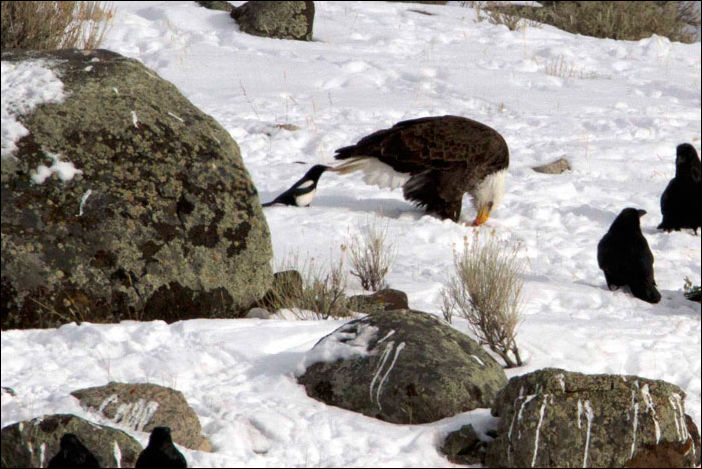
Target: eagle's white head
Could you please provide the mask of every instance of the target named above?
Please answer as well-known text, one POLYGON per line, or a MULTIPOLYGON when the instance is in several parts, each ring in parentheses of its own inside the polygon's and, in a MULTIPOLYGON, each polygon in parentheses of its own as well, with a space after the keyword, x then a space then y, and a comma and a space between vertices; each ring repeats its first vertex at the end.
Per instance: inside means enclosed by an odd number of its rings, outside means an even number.
POLYGON ((471 194, 473 197, 473 205, 477 213, 476 217, 472 224, 474 226, 478 226, 485 222, 489 217, 492 211, 498 207, 501 203, 505 192, 505 182, 507 170, 506 168, 489 175, 475 187, 471 194))

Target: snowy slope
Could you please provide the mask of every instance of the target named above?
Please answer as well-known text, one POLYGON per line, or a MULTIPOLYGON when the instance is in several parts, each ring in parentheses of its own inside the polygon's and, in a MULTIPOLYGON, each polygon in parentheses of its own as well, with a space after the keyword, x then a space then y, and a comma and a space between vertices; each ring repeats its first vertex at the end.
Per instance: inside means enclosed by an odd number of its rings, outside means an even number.
MULTIPOLYGON (((333 163, 333 150, 402 119, 453 113, 481 121, 501 132, 510 147, 511 159, 504 202, 481 229, 520 245, 527 264, 524 315, 517 340, 529 363, 507 373, 511 376, 548 366, 589 373, 622 373, 667 380, 686 390, 688 414, 701 426, 700 306, 682 298, 684 277, 700 284, 700 237, 688 232, 658 233, 660 195, 674 173, 675 145, 689 141, 700 151, 700 45, 675 44, 660 36, 633 42, 574 36, 547 26, 512 32, 505 27, 475 22, 474 10, 459 7, 375 2, 317 2, 313 43, 273 40, 241 34, 227 14, 199 8, 192 2, 118 2, 114 26, 102 46, 139 60, 176 85, 196 105, 219 121, 240 145, 243 158, 264 202, 286 189, 314 163, 333 163), (654 254, 656 279, 663 298, 657 306, 644 303, 621 291, 609 292, 596 262, 596 245, 618 212, 629 205, 646 209, 641 226, 654 254), (562 156, 568 157, 574 170, 556 177, 537 173, 529 168, 562 156), (285 130, 280 124, 298 125, 299 130, 285 130)), ((214 466, 451 466, 435 449, 442 436, 471 420, 487 426, 491 418, 482 410, 422 426, 394 426, 308 399, 292 375, 304 352, 342 321, 193 320, 174 324, 125 322, 119 325, 67 325, 56 330, 2 331, 2 385, 16 389, 17 397, 2 394, 2 426, 53 411, 87 415, 67 393, 76 388, 104 384, 107 380, 146 381, 178 388, 196 410, 215 449, 212 454, 183 450, 191 465, 214 466)), ((375 220, 385 223, 399 252, 388 279, 391 286, 408 292, 411 307, 440 315, 439 292, 453 261, 452 251, 474 229, 425 215, 402 199, 401 191, 365 186, 360 175, 324 174, 310 208, 276 207, 265 208, 277 264, 296 253, 323 261, 338 256, 349 235, 375 220)), ((469 222, 475 215, 466 197, 462 219, 469 222)), ((136 433, 144 444, 149 435, 136 433)))

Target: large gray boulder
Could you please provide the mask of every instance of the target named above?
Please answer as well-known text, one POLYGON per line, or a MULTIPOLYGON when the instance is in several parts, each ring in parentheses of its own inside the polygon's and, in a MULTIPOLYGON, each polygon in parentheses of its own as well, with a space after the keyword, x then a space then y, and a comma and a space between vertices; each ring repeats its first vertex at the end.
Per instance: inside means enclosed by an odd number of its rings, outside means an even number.
POLYGON ((250 1, 237 8, 233 9, 230 15, 236 20, 242 32, 254 35, 274 38, 312 41, 313 23, 315 10, 313 1, 250 1))
POLYGON ((94 423, 70 414, 56 414, 39 417, 28 421, 20 422, 4 427, 1 432, 2 448, 2 467, 13 468, 28 467, 47 467, 49 461, 59 450, 61 437, 66 433, 73 433, 95 456, 102 467, 133 467, 143 447, 134 438, 121 430, 94 423))
POLYGON ((212 447, 201 434, 201 425, 195 411, 189 406, 182 393, 170 388, 148 383, 123 383, 111 382, 104 386, 93 387, 75 391, 70 394, 78 399, 83 407, 101 413, 104 417, 133 430, 150 433, 155 427, 166 426, 171 428, 173 442, 195 450, 208 450, 212 447))
POLYGON ((3 51, 2 60, 16 65, 23 61, 39 61, 61 78, 66 98, 61 102, 45 103, 19 118, 30 133, 19 140, 14 155, 2 158, 2 328, 52 327, 71 321, 114 322, 123 319, 163 319, 169 322, 196 317, 238 317, 265 294, 272 281, 270 236, 256 190, 244 166, 236 143, 215 120, 198 109, 173 86, 137 61, 106 50, 64 51, 3 51), (55 173, 42 182, 37 169, 55 164, 57 158, 81 171, 69 180, 60 180, 55 173))
POLYGON ((390 422, 404 424, 420 424, 434 421, 480 407, 490 407, 496 394, 508 381, 501 366, 474 341, 435 316, 412 310, 381 311, 349 322, 319 341, 306 356, 300 369, 298 381, 305 386, 308 395, 327 403, 390 422))
POLYGON ((609 375, 588 375, 556 369, 545 369, 513 378, 498 395, 492 414, 500 417, 497 438, 489 443, 485 463, 488 467, 692 467, 700 464, 700 442, 696 427, 684 410, 685 393, 678 387, 670 383, 633 376, 609 375))

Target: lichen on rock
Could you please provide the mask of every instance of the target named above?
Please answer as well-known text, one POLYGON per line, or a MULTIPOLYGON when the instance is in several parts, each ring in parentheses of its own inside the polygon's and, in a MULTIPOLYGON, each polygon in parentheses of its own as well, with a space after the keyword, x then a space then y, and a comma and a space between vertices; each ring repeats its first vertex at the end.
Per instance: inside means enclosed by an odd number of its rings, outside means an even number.
POLYGON ((238 317, 265 294, 272 282, 270 236, 256 190, 244 165, 237 144, 216 121, 195 107, 173 86, 137 61, 106 50, 65 50, 44 52, 30 51, 3 51, 2 60, 9 62, 44 59, 64 84, 65 100, 40 105, 19 119, 30 132, 19 140, 11 158, 2 158, 2 328, 51 327, 71 321, 114 322, 123 319, 163 319, 170 322, 195 317, 238 317), (57 160, 71 162, 77 170, 72 179, 62 181, 54 171, 40 183, 31 177, 42 166, 47 167, 57 160))

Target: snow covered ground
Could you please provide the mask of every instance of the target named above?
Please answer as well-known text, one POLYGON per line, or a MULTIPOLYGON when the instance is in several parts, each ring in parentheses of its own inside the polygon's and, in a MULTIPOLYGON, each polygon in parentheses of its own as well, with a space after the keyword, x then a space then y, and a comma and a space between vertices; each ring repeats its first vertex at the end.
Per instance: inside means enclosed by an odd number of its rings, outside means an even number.
MULTIPOLYGON (((524 319, 516 338, 528 364, 507 372, 510 377, 548 366, 589 373, 623 373, 670 381, 685 389, 687 411, 701 426, 700 306, 683 298, 684 277, 700 284, 700 237, 689 232, 659 233, 659 197, 674 172, 675 145, 689 141, 700 151, 701 93, 700 44, 684 45, 658 36, 634 42, 575 36, 547 26, 516 31, 476 20, 474 10, 460 7, 376 2, 315 2, 314 42, 272 40, 241 34, 227 14, 197 7, 194 2, 115 2, 117 13, 103 47, 140 60, 177 86, 196 105, 219 121, 240 145, 243 158, 264 202, 286 189, 314 163, 333 163, 333 149, 356 142, 360 137, 401 120, 431 115, 456 114, 486 123, 504 135, 512 153, 504 201, 482 229, 521 246, 526 265, 524 319), (620 210, 628 206, 646 209, 641 226, 655 257, 655 274, 663 300, 653 306, 620 291, 609 292, 596 262, 596 245, 620 210), (529 169, 563 156, 569 159, 574 170, 554 177, 529 169), (285 130, 280 124, 298 125, 299 130, 285 130)), ((14 388, 17 397, 2 393, 2 426, 47 413, 70 412, 93 419, 68 392, 112 380, 157 383, 181 390, 198 415, 215 452, 183 451, 192 466, 453 466, 435 450, 445 434, 468 422, 490 423, 488 414, 481 410, 426 425, 391 425, 309 399, 292 376, 304 352, 343 321, 250 320, 193 320, 173 324, 124 322, 116 325, 68 324, 56 330, 2 331, 2 385, 14 388)), ((278 264, 296 253, 324 262, 339 255, 340 245, 370 222, 386 223, 398 254, 388 278, 390 286, 408 292, 410 307, 440 315, 440 289, 453 263, 453 250, 473 228, 427 216, 402 199, 402 193, 364 185, 360 175, 324 174, 310 208, 274 207, 265 209, 278 264)), ((469 222, 475 215, 466 197, 462 219, 469 222)), ((135 434, 145 445, 148 434, 135 434)))

